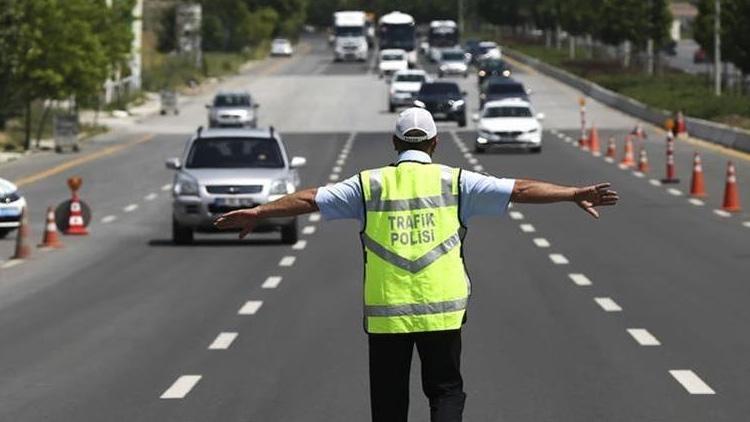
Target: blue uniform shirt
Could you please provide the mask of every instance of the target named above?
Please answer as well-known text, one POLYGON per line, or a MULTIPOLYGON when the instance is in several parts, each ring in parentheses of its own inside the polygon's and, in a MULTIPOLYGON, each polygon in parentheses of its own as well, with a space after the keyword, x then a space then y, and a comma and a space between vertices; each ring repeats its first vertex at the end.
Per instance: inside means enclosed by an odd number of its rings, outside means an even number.
MULTIPOLYGON (((460 177, 460 219, 465 226, 473 216, 482 215, 502 216, 506 211, 514 187, 515 179, 499 178, 474 172, 463 170, 460 177)), ((321 215, 325 220, 348 219, 357 219, 364 225, 364 212, 362 194, 358 174, 350 178, 335 184, 318 188, 315 201, 319 208, 321 215)), ((424 163, 431 163, 431 157, 426 153, 415 150, 407 150, 398 155, 398 161, 416 161, 424 163)))

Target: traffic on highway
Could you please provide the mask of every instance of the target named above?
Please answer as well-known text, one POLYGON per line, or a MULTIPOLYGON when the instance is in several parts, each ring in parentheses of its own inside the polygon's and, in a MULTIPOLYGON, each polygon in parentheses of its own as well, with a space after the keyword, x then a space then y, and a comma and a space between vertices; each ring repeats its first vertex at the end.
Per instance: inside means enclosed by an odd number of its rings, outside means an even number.
MULTIPOLYGON (((8 115, 7 134, 28 132, 30 149, 0 161, 0 420, 17 421, 543 421, 740 421, 749 413, 747 368, 750 283, 750 153, 693 132, 682 111, 658 121, 631 109, 637 100, 608 100, 581 86, 583 78, 527 55, 516 31, 482 19, 494 6, 467 0, 468 5, 411 5, 339 7, 328 1, 292 17, 282 6, 247 6, 245 1, 182 3, 114 0, 110 7, 138 17, 120 65, 130 66, 141 42, 145 67, 178 58, 160 74, 146 72, 138 94, 125 101, 137 71, 106 71, 94 97, 68 90, 28 103, 28 111, 8 115), (64 117, 76 112, 75 151, 62 150, 64 117), (237 41, 238 65, 226 57, 237 41), (124 102, 101 107, 108 95, 124 102), (204 74, 181 73, 193 65, 204 74), (154 22, 169 22, 150 32, 154 22)), ((0 77, 17 69, 0 58, 0 77)), ((529 34, 541 49, 548 31, 529 34)), ((31 2, 6 21, 19 23, 31 2)))

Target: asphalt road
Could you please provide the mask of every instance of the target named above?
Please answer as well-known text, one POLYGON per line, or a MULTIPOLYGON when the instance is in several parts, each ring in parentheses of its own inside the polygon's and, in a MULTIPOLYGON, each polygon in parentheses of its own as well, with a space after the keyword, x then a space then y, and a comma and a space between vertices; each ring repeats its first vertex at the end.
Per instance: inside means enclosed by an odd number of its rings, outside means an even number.
MULTIPOLYGON (((84 177, 83 197, 95 210, 90 237, 64 238, 65 250, 35 253, 33 259, 0 269, 0 421, 365 421, 369 414, 365 337, 361 325, 361 254, 356 222, 321 222, 314 215, 301 218, 301 242, 293 247, 279 244, 273 235, 256 235, 246 242, 229 235, 204 235, 191 247, 176 247, 170 242, 170 173, 162 166, 166 157, 179 155, 189 133, 204 120, 206 96, 192 99, 178 116, 146 118, 136 127, 97 138, 80 156, 42 156, 0 167, 2 178, 33 180, 22 187, 32 208, 34 241, 38 241, 45 206, 67 197, 65 178, 76 173, 84 177), (93 157, 61 168, 78 157, 93 157), (59 172, 41 178, 50 167, 59 172)), ((644 144, 651 160, 651 173, 641 176, 570 146, 579 126, 576 92, 525 68, 513 72, 531 88, 537 109, 546 113, 543 153, 535 155, 500 153, 473 155, 471 126, 460 131, 453 123, 440 124, 440 145, 435 161, 507 177, 538 178, 572 184, 611 181, 621 194, 621 204, 594 220, 571 205, 514 206, 507 218, 472 220, 465 250, 474 288, 463 347, 468 421, 739 421, 749 414, 750 309, 746 306, 750 288, 750 214, 718 216, 727 159, 736 161, 742 198, 750 201, 750 162, 746 156, 691 142, 678 141, 676 158, 681 185, 658 185, 664 169, 664 136, 652 127, 644 144), (709 197, 700 204, 686 197, 693 150, 702 153, 709 197)), ((282 134, 291 154, 305 156, 309 165, 300 171, 304 185, 318 186, 393 160, 389 133, 395 116, 386 112, 386 84, 371 71, 372 63, 333 63, 323 39, 305 39, 297 57, 264 61, 244 74, 224 81, 222 87, 247 87, 261 102, 261 124, 273 124, 282 134)), ((635 120, 593 102, 587 108, 603 140, 615 135, 620 158, 623 138, 635 120)), ((426 421, 428 411, 413 367, 411 421, 426 421)), ((457 79, 469 93, 469 105, 477 107, 476 79, 457 79)), ((13 239, 0 241, 0 252, 9 257, 13 239)))

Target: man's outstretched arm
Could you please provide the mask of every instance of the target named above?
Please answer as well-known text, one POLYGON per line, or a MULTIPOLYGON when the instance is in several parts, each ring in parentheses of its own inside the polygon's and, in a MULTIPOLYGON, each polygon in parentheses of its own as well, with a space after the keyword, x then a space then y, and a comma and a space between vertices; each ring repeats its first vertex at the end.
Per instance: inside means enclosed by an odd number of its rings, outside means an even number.
POLYGON ((253 208, 237 210, 221 215, 214 221, 214 225, 220 229, 241 229, 239 237, 243 238, 252 231, 255 226, 257 221, 261 219, 277 217, 289 217, 318 211, 318 207, 314 200, 317 192, 317 188, 311 188, 290 194, 271 202, 253 208))
POLYGON ((603 183, 595 185, 583 187, 573 187, 563 186, 545 182, 525 179, 516 179, 510 201, 520 203, 534 203, 538 204, 560 202, 574 202, 585 211, 597 219, 600 215, 596 209, 597 206, 608 206, 615 205, 619 199, 619 197, 616 191, 609 189, 611 183, 603 183))

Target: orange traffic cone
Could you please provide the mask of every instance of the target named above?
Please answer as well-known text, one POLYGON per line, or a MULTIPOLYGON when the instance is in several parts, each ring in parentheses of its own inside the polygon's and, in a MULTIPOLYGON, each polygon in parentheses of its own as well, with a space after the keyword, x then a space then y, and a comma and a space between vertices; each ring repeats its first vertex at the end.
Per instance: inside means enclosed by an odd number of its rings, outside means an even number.
POLYGON ((621 166, 628 167, 633 167, 635 164, 632 139, 629 135, 626 138, 624 149, 624 156, 620 163, 621 166))
POLYGON ((48 207, 45 228, 42 243, 37 246, 43 248, 62 248, 63 246, 59 238, 54 212, 52 207, 48 207))
POLYGON ((706 197, 704 178, 702 167, 702 163, 700 155, 696 152, 694 155, 692 176, 691 181, 690 195, 694 197, 706 197))
POLYGON ((676 114, 675 132, 676 136, 680 138, 680 139, 684 139, 688 137, 688 133, 687 132, 685 119, 682 111, 678 111, 676 114))
POLYGON ((616 158, 616 148, 615 139, 614 137, 610 137, 608 141, 607 148, 605 156, 613 160, 616 158))
POLYGON ((666 173, 665 178, 661 180, 663 184, 664 183, 668 183, 672 184, 679 183, 680 179, 676 177, 675 163, 674 156, 674 140, 672 136, 667 136, 666 162, 666 173))
POLYGON ((582 132, 581 137, 579 140, 578 145, 581 149, 585 151, 588 150, 589 140, 584 132, 582 132))
POLYGON ((648 162, 647 153, 644 147, 641 147, 640 151, 639 152, 638 171, 642 173, 648 173, 650 167, 648 162))
POLYGON ((592 126, 592 130, 591 128, 588 141, 589 145, 589 148, 594 156, 601 156, 600 148, 600 144, 599 139, 598 132, 595 126, 592 126))
POLYGON ((72 235, 89 235, 84 223, 81 202, 76 192, 74 193, 70 205, 70 210, 68 227, 65 231, 65 234, 72 235))
POLYGON ((736 171, 733 163, 729 160, 727 167, 727 172, 724 196, 722 208, 726 211, 733 212, 737 212, 741 210, 739 195, 736 178, 736 171))
POLYGON ((28 222, 28 212, 27 208, 23 208, 20 224, 17 233, 15 252, 11 259, 25 259, 31 256, 31 248, 28 243, 28 239, 30 235, 30 230, 28 222))

